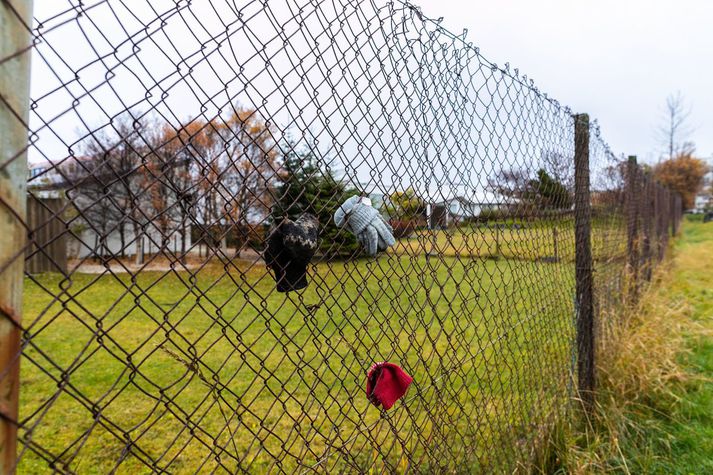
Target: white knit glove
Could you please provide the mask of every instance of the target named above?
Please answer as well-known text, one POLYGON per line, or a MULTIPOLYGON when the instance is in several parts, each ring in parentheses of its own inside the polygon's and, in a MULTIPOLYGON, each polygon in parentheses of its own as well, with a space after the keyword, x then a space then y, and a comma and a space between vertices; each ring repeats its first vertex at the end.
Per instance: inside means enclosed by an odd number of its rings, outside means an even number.
POLYGON ((334 214, 334 219, 337 226, 341 227, 346 224, 353 234, 355 234, 359 242, 365 249, 368 255, 373 256, 379 251, 383 251, 396 242, 393 236, 393 230, 376 209, 371 206, 367 199, 367 203, 363 202, 357 195, 346 200, 334 214))

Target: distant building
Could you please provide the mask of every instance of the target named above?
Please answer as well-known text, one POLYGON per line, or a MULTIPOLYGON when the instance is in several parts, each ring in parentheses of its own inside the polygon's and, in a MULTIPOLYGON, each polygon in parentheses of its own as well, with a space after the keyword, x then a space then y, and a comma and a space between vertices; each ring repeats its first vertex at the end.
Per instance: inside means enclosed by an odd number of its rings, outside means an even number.
POLYGON ((709 193, 701 193, 696 196, 695 199, 693 208, 690 211, 694 213, 699 214, 706 212, 708 210, 713 209, 713 196, 709 193))
POLYGON ((707 211, 713 209, 713 167, 711 167, 709 172, 704 177, 702 191, 695 197, 694 206, 689 212, 699 214, 707 211))
POLYGON ((28 191, 32 192, 35 197, 42 198, 64 198, 64 190, 66 187, 66 181, 57 170, 54 166, 47 164, 30 164, 28 172, 28 191))
POLYGON ((461 196, 457 196, 434 204, 432 208, 431 223, 432 227, 440 227, 444 228, 452 225, 456 225, 462 222, 474 219, 479 217, 483 211, 496 209, 500 208, 501 204, 494 202, 475 202, 461 196))
MULTIPOLYGON (((370 200, 372 206, 381 212, 385 214, 389 203, 389 199, 387 195, 383 193, 378 189, 375 188, 371 182, 359 182, 357 188, 359 190, 363 191, 370 200)), ((348 188, 352 188, 352 184, 350 181, 346 181, 346 177, 342 177, 341 180, 348 188)))
MULTIPOLYGON (((67 258, 92 258, 111 255, 118 257, 136 256, 137 252, 148 254, 157 252, 162 248, 169 252, 179 253, 183 249, 191 249, 191 240, 190 223, 179 223, 171 228, 169 235, 164 239, 163 234, 154 222, 145 222, 140 232, 141 240, 139 243, 129 216, 122 214, 107 197, 95 203, 84 203, 92 211, 79 217, 71 217, 77 214, 76 207, 65 210, 66 215, 59 218, 67 224, 69 230, 67 242, 67 258)), ((72 183, 53 165, 31 164, 28 170, 28 192, 38 200, 66 200, 68 190, 82 186, 81 183, 72 183)))
POLYGON ((387 208, 387 203, 388 199, 384 194, 377 192, 373 192, 368 194, 368 198, 369 198, 373 207, 380 211, 385 212, 387 208))

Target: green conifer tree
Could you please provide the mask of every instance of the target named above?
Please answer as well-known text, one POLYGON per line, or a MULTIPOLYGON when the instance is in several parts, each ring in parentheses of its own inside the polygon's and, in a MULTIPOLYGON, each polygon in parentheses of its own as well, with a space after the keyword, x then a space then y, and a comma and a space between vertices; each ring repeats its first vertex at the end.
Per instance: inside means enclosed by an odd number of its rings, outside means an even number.
POLYGON ((359 251, 359 245, 355 236, 345 229, 338 228, 334 222, 333 215, 337 208, 348 198, 359 193, 339 179, 331 168, 318 159, 316 146, 312 143, 298 149, 293 141, 289 140, 285 142, 280 181, 276 191, 276 202, 273 208, 273 219, 276 223, 285 216, 295 220, 301 213, 308 212, 314 214, 320 222, 320 246, 318 252, 323 258, 330 259, 346 258, 353 255, 359 251))

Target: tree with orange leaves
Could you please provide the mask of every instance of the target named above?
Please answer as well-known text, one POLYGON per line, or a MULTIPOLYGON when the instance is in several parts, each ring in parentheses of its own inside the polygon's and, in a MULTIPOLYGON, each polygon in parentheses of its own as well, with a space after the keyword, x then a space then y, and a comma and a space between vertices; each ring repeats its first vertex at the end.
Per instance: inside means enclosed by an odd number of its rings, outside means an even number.
POLYGON ((654 177, 661 183, 670 189, 679 193, 682 198, 682 204, 684 211, 693 207, 696 194, 701 190, 703 183, 703 179, 708 170, 707 164, 702 160, 694 157, 692 153, 688 152, 684 152, 675 156, 675 157, 658 163, 653 169, 654 177))
POLYGON ((165 124, 154 144, 155 153, 146 168, 154 183, 151 195, 152 208, 156 211, 157 223, 164 233, 172 221, 182 223, 180 228, 185 235, 186 221, 198 225, 214 242, 218 242, 225 253, 229 235, 236 243, 236 256, 247 241, 247 230, 251 224, 264 220, 273 201, 272 189, 277 176, 277 158, 272 131, 254 110, 236 106, 228 119, 217 117, 210 121, 194 120, 177 130, 165 124))
POLYGON ((251 224, 264 222, 274 201, 274 186, 278 176, 278 155, 273 133, 255 110, 235 107, 229 119, 222 123, 218 130, 225 152, 221 157, 220 166, 222 187, 228 192, 223 194, 223 203, 221 220, 226 223, 229 230, 234 230, 237 243, 237 253, 247 242, 247 230, 251 224))
POLYGON ((157 213, 157 221, 163 236, 173 226, 180 236, 181 247, 180 251, 181 261, 185 260, 187 249, 186 245, 192 224, 198 223, 199 215, 196 208, 199 191, 199 182, 197 172, 197 165, 204 155, 203 151, 207 149, 208 135, 204 133, 205 123, 201 121, 193 121, 177 129, 166 123, 157 126, 158 134, 153 141, 154 153, 147 161, 146 170, 154 184, 149 186, 152 208, 163 212, 157 213))
POLYGON ((68 194, 83 220, 94 230, 96 237, 94 247, 99 255, 112 255, 106 244, 110 235, 118 234, 121 242, 117 255, 123 255, 132 242, 136 244, 136 263, 143 263, 145 238, 157 244, 160 252, 168 252, 171 239, 180 239, 180 255, 183 260, 187 252, 188 234, 192 226, 198 226, 226 251, 229 235, 236 243, 236 255, 245 246, 248 227, 265 220, 273 202, 274 184, 277 179, 277 154, 272 131, 254 110, 235 106, 228 118, 219 116, 208 121, 198 119, 179 126, 138 113, 126 113, 89 137, 81 146, 83 157, 60 168, 70 188, 68 194))

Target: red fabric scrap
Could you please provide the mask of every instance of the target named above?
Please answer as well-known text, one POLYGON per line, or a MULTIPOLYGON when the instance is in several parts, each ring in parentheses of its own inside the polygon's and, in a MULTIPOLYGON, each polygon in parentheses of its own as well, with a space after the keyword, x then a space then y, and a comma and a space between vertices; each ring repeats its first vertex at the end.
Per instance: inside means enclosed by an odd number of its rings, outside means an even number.
POLYGON ((413 378, 396 365, 388 362, 374 363, 368 372, 367 376, 366 391, 369 401, 376 406, 382 405, 385 410, 391 409, 395 402, 403 396, 412 382, 413 378))

